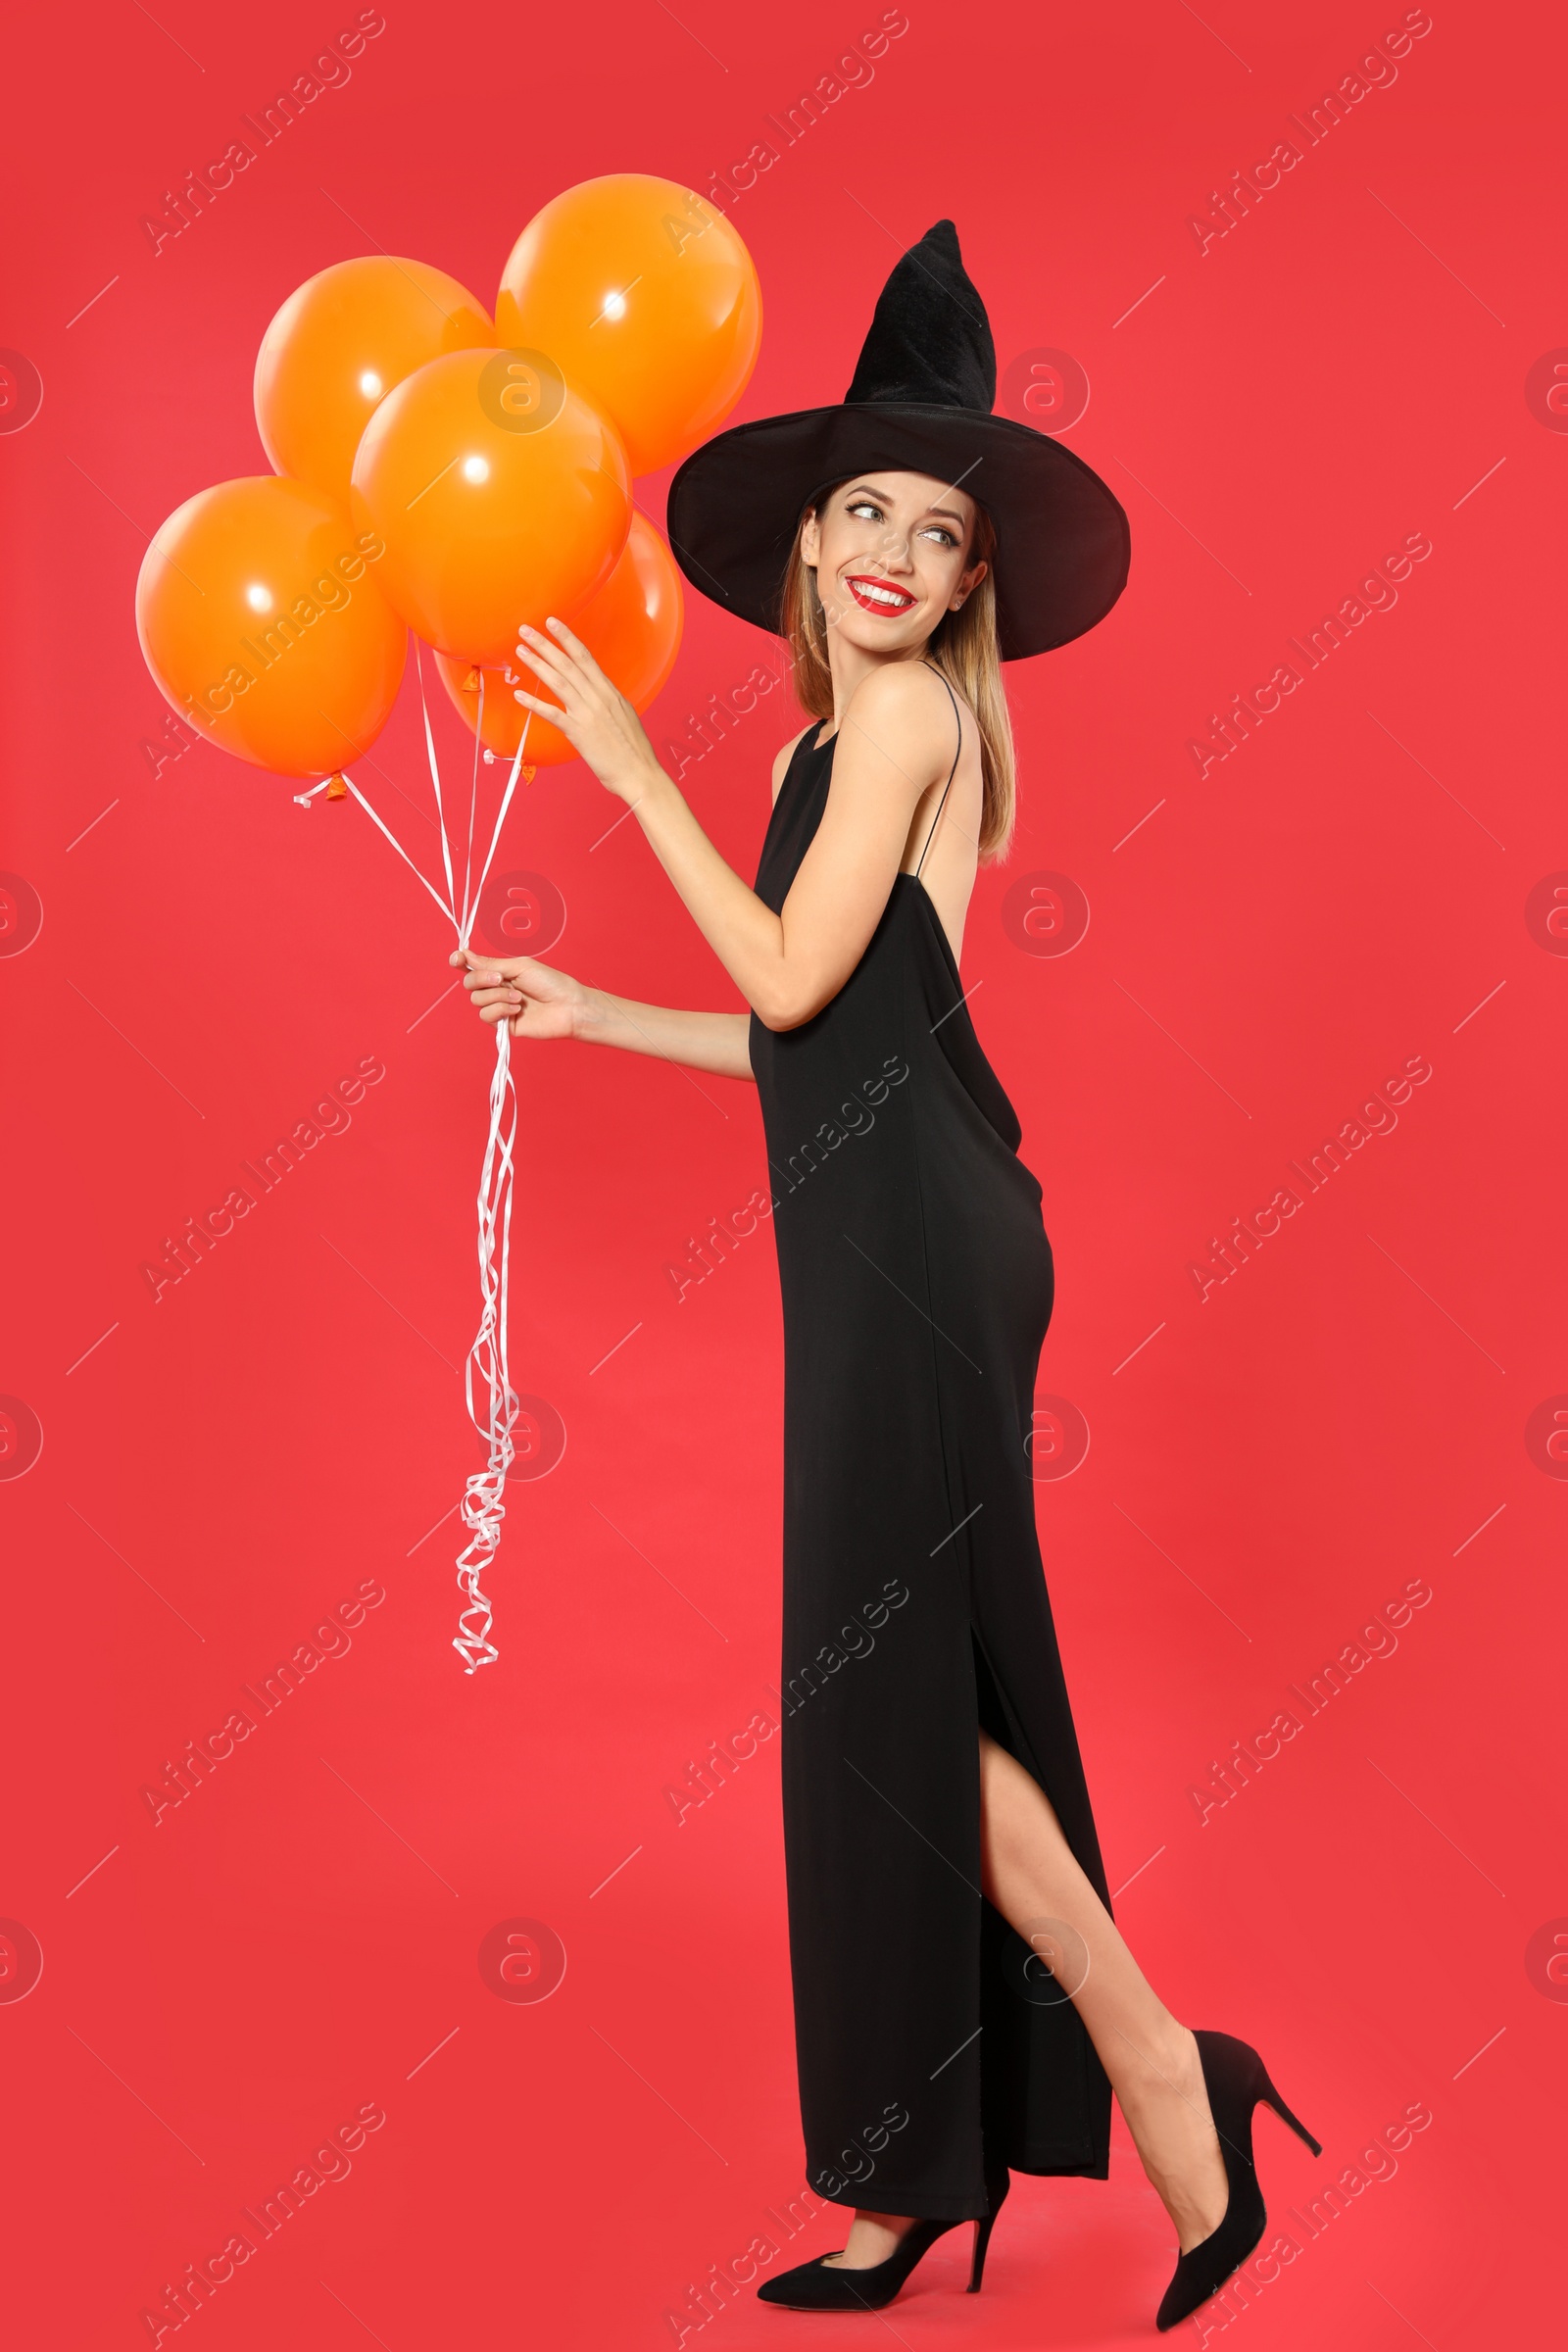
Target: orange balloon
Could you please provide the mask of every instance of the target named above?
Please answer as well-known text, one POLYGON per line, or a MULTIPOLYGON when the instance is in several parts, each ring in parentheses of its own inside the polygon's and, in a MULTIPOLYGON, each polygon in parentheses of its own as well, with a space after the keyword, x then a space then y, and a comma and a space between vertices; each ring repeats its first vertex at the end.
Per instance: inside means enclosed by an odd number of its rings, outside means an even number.
POLYGON ((626 456, 606 420, 539 354, 466 351, 429 362, 386 397, 366 428, 353 468, 353 510, 358 523, 385 538, 385 593, 420 637, 440 650, 480 662, 504 662, 515 644, 520 624, 567 614, 604 583, 625 544, 631 513, 626 456))
POLYGON ((450 351, 495 344, 494 327, 483 308, 455 278, 420 262, 374 255, 335 264, 307 280, 276 312, 263 339, 254 375, 254 405, 263 447, 275 471, 315 485, 346 504, 355 451, 368 419, 384 396, 419 366, 450 351))
POLYGON ((571 384, 600 406, 621 434, 634 474, 662 468, 707 437, 738 402, 756 363, 762 329, 759 279, 747 248, 722 215, 678 182, 625 172, 584 181, 546 204, 521 233, 505 268, 495 309, 499 341, 548 353, 571 384))
MULTIPOLYGON (((609 580, 578 613, 564 615, 612 680, 640 712, 651 705, 669 677, 677 655, 683 627, 683 599, 679 574, 662 536, 640 513, 634 511, 626 547, 609 580)), ((560 730, 516 703, 513 692, 517 685, 545 700, 554 700, 549 688, 519 663, 483 667, 483 725, 479 727, 481 666, 438 653, 435 663, 455 707, 488 749, 511 760, 518 749, 524 719, 530 719, 524 756, 527 765, 561 765, 579 756, 560 730)))
POLYGON ((406 628, 375 584, 386 556, 374 533, 358 532, 340 507, 314 488, 275 476, 252 476, 218 484, 180 506, 154 536, 140 568, 135 605, 139 640, 154 680, 172 707, 219 745, 257 765, 296 777, 333 772, 367 750, 386 721, 397 696, 407 648, 406 628))

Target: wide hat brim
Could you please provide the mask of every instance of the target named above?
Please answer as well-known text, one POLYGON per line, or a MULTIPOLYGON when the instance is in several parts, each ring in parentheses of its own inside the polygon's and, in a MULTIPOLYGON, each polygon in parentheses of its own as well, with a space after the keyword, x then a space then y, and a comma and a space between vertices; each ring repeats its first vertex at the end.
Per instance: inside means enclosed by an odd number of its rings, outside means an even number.
POLYGON ((1100 476, 1061 442, 1003 416, 951 406, 879 400, 819 408, 745 423, 721 433, 691 454, 672 478, 667 505, 668 541, 685 575, 700 592, 758 626, 779 633, 781 592, 802 514, 817 493, 856 472, 883 467, 916 471, 961 488, 988 510, 999 540, 993 561, 1000 649, 1003 660, 1018 660, 1064 645, 1096 625, 1113 606, 1128 577, 1131 533, 1122 506, 1100 476))

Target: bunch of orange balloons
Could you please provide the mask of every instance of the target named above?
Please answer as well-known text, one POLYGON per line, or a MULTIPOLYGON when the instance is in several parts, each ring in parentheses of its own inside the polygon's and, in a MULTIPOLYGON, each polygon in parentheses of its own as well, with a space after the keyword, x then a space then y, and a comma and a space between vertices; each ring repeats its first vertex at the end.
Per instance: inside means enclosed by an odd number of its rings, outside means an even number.
MULTIPOLYGON (((380 255, 338 263, 305 282, 274 316, 254 373, 256 421, 273 473, 223 482, 186 501, 154 535, 137 581, 137 631, 152 675, 172 708, 221 746, 258 765, 295 777, 331 775, 368 749, 391 713, 412 629, 432 648, 450 699, 491 751, 515 753, 524 715, 512 691, 526 678, 512 662, 520 625, 565 618, 636 709, 647 708, 672 669, 683 624, 679 577, 664 541, 631 504, 632 476, 667 466, 709 435, 738 402, 757 360, 762 314, 755 265, 733 227, 699 196, 659 176, 619 172, 580 183, 550 201, 525 227, 505 266, 493 319, 459 282, 428 265, 380 255)), ((530 764, 574 758, 565 737, 535 717, 526 740, 530 764)))

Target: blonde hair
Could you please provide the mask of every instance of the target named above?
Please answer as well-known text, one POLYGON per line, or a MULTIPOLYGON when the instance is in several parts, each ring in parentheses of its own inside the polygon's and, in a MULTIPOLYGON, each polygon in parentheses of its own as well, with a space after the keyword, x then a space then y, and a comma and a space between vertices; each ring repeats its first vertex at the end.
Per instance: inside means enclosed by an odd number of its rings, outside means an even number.
MULTIPOLYGON (((926 643, 923 655, 942 672, 973 711, 980 737, 983 792, 978 853, 982 863, 1005 858, 1016 815, 1015 759, 1009 712, 1002 677, 996 619, 994 555, 998 536, 987 509, 977 505, 968 564, 985 561, 988 571, 957 612, 947 611, 926 643)), ((788 564, 780 600, 781 632, 789 645, 796 697, 808 715, 822 721, 833 716, 834 697, 827 649, 827 624, 813 570, 802 558, 802 530, 808 515, 820 511, 842 482, 820 492, 802 514, 788 564)))

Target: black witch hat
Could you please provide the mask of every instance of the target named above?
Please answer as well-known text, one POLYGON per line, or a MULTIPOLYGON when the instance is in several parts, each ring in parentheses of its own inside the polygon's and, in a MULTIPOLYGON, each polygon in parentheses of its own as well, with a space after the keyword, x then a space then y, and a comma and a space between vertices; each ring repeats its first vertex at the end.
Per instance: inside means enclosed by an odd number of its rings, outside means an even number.
POLYGON ((685 460, 670 486, 667 514, 669 543, 691 584, 725 608, 771 631, 781 628, 780 593, 803 512, 823 490, 858 471, 882 466, 917 471, 963 489, 988 510, 998 535, 994 570, 1001 656, 1015 660, 1065 644, 1102 619, 1122 590, 1129 567, 1129 530, 1124 509, 1098 474, 1059 441, 992 411, 997 379, 995 347, 982 300, 963 269, 956 226, 944 219, 899 260, 884 288, 844 403, 749 422, 719 433, 685 460))

